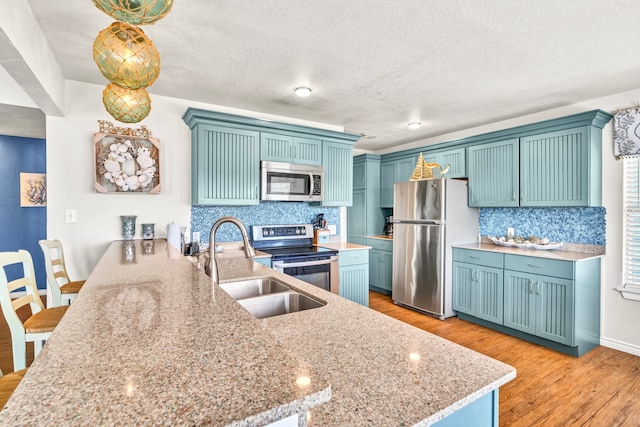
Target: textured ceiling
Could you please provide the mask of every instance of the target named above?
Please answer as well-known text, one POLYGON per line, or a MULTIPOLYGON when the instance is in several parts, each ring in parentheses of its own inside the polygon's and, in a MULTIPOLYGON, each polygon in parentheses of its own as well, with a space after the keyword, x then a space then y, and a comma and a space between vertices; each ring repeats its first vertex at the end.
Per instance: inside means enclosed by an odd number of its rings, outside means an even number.
MULTIPOLYGON (((164 19, 144 29, 159 50, 162 62, 161 76, 148 92, 162 95, 342 126, 347 132, 376 135, 376 139, 360 139, 355 148, 374 151, 433 136, 566 105, 640 87, 640 8, 635 0, 519 0, 515 1, 439 0, 334 0, 264 1, 176 0, 172 12, 164 19), (295 98, 292 89, 301 83, 314 88, 310 98, 295 98), (406 125, 413 120, 424 123, 419 130, 409 130, 406 125)), ((48 39, 66 79, 106 84, 92 59, 91 47, 98 32, 113 21, 86 0, 27 0, 43 32, 48 39)))

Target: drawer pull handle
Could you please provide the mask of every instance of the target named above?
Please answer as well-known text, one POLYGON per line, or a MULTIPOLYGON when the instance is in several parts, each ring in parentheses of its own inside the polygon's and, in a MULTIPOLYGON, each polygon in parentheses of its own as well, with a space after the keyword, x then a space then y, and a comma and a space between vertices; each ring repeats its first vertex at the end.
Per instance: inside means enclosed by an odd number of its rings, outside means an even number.
POLYGON ((476 259, 481 259, 481 257, 479 256, 473 255, 469 255, 469 258, 476 259))
POLYGON ((537 268, 544 268, 544 265, 542 265, 531 263, 526 264, 530 267, 537 268))

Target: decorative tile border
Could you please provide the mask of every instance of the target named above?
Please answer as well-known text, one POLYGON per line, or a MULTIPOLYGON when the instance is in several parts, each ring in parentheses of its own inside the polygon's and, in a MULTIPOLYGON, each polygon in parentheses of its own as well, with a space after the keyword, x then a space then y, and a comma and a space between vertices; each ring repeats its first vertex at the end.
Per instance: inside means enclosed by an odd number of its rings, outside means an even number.
MULTIPOLYGON (((227 215, 236 217, 244 223, 250 234, 252 225, 294 224, 313 223, 318 214, 322 213, 329 224, 335 224, 337 228, 336 234, 340 236, 340 207, 328 207, 312 206, 304 202, 262 202, 258 205, 250 206, 191 206, 191 232, 200 232, 200 241, 208 244, 210 230, 213 223, 219 218, 227 215)), ((243 240, 235 224, 223 224, 216 233, 216 241, 225 242, 243 240)))
POLYGON ((480 208, 479 228, 481 236, 498 236, 507 234, 507 229, 511 227, 515 229, 515 235, 529 236, 533 235, 559 242, 604 246, 606 237, 606 209, 602 207, 590 207, 586 208, 480 208))

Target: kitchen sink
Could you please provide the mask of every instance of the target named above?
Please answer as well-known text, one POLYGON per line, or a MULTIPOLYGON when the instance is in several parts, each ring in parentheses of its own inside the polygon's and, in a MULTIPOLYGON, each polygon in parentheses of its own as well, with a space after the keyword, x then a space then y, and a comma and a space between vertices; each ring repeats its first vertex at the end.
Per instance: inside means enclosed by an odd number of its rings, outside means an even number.
POLYGON ((260 319, 270 317, 317 308, 324 306, 326 303, 321 302, 302 294, 292 291, 276 293, 261 296, 237 300, 242 306, 256 317, 260 319))
POLYGON ((220 287, 234 299, 239 300, 264 295, 288 291, 291 289, 281 282, 269 277, 220 284, 220 287))

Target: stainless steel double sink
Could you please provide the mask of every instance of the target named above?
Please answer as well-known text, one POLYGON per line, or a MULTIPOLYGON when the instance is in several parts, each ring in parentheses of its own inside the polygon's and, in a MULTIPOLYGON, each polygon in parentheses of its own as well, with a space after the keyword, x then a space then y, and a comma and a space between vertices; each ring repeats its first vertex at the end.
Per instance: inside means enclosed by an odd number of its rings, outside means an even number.
POLYGON ((272 277, 260 278, 220 284, 220 287, 248 311, 258 318, 265 318, 306 310, 322 307, 327 304, 294 290, 285 284, 272 277))

